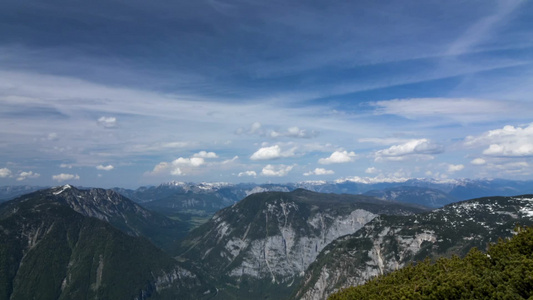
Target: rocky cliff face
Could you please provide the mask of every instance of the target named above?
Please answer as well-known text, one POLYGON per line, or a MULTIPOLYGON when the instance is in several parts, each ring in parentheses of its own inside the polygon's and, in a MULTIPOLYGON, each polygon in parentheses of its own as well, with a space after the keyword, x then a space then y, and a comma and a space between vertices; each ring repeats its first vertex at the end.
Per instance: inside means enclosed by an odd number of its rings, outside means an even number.
POLYGON ((197 269, 219 283, 220 297, 231 296, 249 297, 261 294, 268 290, 272 297, 287 295, 323 248, 338 237, 355 232, 381 213, 409 214, 422 211, 418 208, 379 200, 371 197, 347 195, 322 194, 301 190, 297 190, 291 193, 273 192, 254 194, 234 205, 217 213, 210 221, 191 233, 182 244, 179 259, 189 262, 197 269))
POLYGON ((434 258, 454 254, 463 255, 474 246, 484 250, 490 242, 494 242, 500 237, 510 236, 516 223, 527 225, 533 224, 533 196, 521 196, 519 197, 496 197, 476 199, 452 204, 429 213, 403 217, 395 216, 381 216, 373 220, 356 233, 340 238, 326 247, 308 269, 300 287, 293 297, 297 299, 325 299, 333 292, 341 288, 361 284, 373 277, 402 267, 408 263, 429 257, 434 258))

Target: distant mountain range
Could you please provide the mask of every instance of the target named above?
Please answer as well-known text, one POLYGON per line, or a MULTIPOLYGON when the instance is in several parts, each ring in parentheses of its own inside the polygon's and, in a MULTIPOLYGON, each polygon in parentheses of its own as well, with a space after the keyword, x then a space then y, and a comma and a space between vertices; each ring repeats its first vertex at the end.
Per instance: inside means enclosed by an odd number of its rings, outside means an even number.
MULTIPOLYGON (((410 185, 343 183, 306 183, 285 185, 223 184, 199 184, 171 183, 134 190, 81 189, 67 185, 35 191, 0 204, 0 299, 247 299, 260 297, 264 299, 323 299, 340 288, 363 283, 373 276, 385 273, 428 257, 435 259, 442 256, 463 255, 472 247, 485 248, 500 237, 509 237, 516 224, 533 225, 533 195, 484 197, 450 204, 432 211, 427 206, 442 206, 461 193, 508 193, 530 189, 525 182, 491 181, 438 182, 415 180, 410 185), (192 224, 179 219, 179 214, 202 215, 208 217, 212 211, 213 216, 204 224, 189 232, 192 224), (298 186, 323 191, 329 189, 366 193, 357 195, 316 192, 304 189, 298 186), (160 203, 159 210, 174 218, 146 209, 149 203, 160 203), (125 197, 128 192, 135 198, 136 203, 125 197), (217 204, 224 207, 216 212, 217 204)), ((15 188, 3 189, 13 195, 15 188)), ((18 190, 32 190, 27 187, 18 190)))
MULTIPOLYGON (((169 215, 180 213, 203 216, 210 216, 220 209, 229 206, 254 193, 269 191, 277 191, 288 192, 301 188, 317 192, 343 194, 363 194, 376 196, 383 199, 424 205, 430 207, 439 207, 457 201, 489 196, 508 196, 533 193, 533 181, 519 181, 499 179, 466 179, 458 180, 410 179, 405 181, 391 182, 367 182, 363 180, 353 181, 348 180, 332 182, 319 181, 279 184, 265 184, 243 183, 236 184, 226 183, 202 183, 168 182, 157 186, 141 187, 135 190, 120 188, 113 189, 124 196, 152 210, 169 215)), ((0 188, 0 201, 12 199, 20 195, 43 188, 31 186, 5 186, 0 188)))

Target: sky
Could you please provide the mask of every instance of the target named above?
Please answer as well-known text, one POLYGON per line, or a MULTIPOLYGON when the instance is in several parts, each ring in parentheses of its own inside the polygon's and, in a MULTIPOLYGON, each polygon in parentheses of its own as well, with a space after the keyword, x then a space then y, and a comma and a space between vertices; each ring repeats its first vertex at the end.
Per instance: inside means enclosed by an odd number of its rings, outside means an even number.
POLYGON ((69 184, 104 187, 136 187, 170 181, 201 182, 249 182, 350 181, 373 182, 400 181, 410 178, 432 178, 438 180, 477 178, 533 179, 533 1, 498 1, 326 1, 302 0, 266 1, 184 0, 26 1, 5 0, 0 3, 0 185, 52 185, 69 184))

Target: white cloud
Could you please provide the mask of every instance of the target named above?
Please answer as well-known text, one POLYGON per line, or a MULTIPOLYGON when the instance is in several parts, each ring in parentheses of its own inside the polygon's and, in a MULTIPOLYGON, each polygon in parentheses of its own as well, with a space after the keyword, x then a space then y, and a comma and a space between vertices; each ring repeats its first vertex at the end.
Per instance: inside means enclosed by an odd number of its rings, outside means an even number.
POLYGON ((288 175, 288 173, 292 170, 294 166, 279 165, 275 166, 269 164, 262 169, 261 175, 265 176, 269 176, 274 177, 272 176, 282 177, 288 175))
POLYGON ((370 167, 366 169, 365 172, 365 173, 370 174, 374 174, 378 172, 378 171, 379 170, 374 167, 370 167))
POLYGON ((416 155, 422 158, 433 158, 428 154, 434 154, 441 153, 443 150, 442 146, 434 144, 427 139, 417 139, 415 140, 411 140, 405 143, 397 145, 394 145, 386 149, 380 150, 375 153, 376 161, 385 160, 403 160, 405 156, 416 155))
POLYGON ((72 167, 72 165, 63 163, 61 165, 60 163, 60 168, 66 168, 71 169, 72 167))
POLYGON ((295 155, 294 152, 297 148, 292 148, 287 151, 282 152, 282 151, 279 145, 276 145, 268 147, 263 147, 258 150, 254 153, 252 155, 250 158, 252 160, 264 160, 275 159, 285 157, 291 157, 295 155))
POLYGON ((98 165, 96 168, 97 170, 110 171, 114 169, 114 166, 112 165, 108 165, 106 166, 102 165, 98 165))
POLYGON ((205 161, 203 158, 199 157, 186 158, 180 157, 172 162, 172 165, 178 166, 179 165, 190 166, 197 167, 202 165, 206 162, 205 161))
POLYGON ((32 179, 40 177, 40 174, 38 173, 34 173, 33 171, 29 171, 27 172, 23 171, 18 174, 17 181, 22 181, 29 178, 32 179))
POLYGON ((261 148, 251 155, 250 159, 255 160, 264 160, 280 158, 281 156, 281 148, 277 145, 273 145, 275 146, 261 148))
POLYGON ((463 170, 464 169, 464 165, 460 164, 456 165, 450 164, 448 166, 448 172, 451 173, 463 170))
POLYGON ((170 166, 170 164, 166 162, 160 162, 160 163, 156 165, 150 174, 155 175, 165 172, 170 166))
POLYGON ((300 129, 300 128, 295 126, 289 128, 285 131, 276 131, 274 130, 270 131, 269 136, 273 138, 282 137, 304 138, 312 138, 317 136, 319 134, 315 131, 308 131, 304 129, 300 129))
POLYGON ((473 159, 470 163, 476 165, 482 165, 486 164, 486 160, 482 158, 477 158, 473 159))
POLYGON ((116 127, 117 123, 117 121, 115 117, 106 117, 102 116, 97 120, 97 124, 104 127, 105 128, 112 128, 116 127))
POLYGON ((308 172, 307 172, 303 174, 304 176, 317 175, 329 175, 334 174, 334 171, 332 170, 327 170, 323 168, 316 168, 315 170, 308 172))
POLYGON ((171 175, 178 176, 185 175, 185 173, 178 167, 174 167, 170 172, 171 175))
POLYGON ((214 152, 201 151, 199 152, 194 154, 193 157, 202 158, 218 158, 218 155, 214 152))
MULTIPOLYGON (((205 161, 203 157, 194 157, 188 158, 180 157, 171 162, 161 162, 155 166, 153 170, 147 173, 148 175, 169 174, 176 176, 186 175, 187 172, 192 170, 192 168, 196 168, 201 166, 205 164, 205 161)), ((206 152, 200 155, 212 156, 206 152)))
POLYGON ((0 171, 0 178, 5 178, 11 176, 12 172, 7 168, 1 168, 0 171))
POLYGON ((248 170, 250 171, 240 172, 238 175, 238 177, 248 176, 255 177, 257 176, 257 173, 254 171, 252 171, 248 170))
POLYGON ((80 179, 79 175, 75 174, 77 175, 70 174, 60 173, 62 174, 54 175, 53 174, 52 179, 59 182, 63 181, 72 180, 78 180, 80 179))
POLYGON ((492 130, 484 133, 479 136, 470 136, 466 138, 465 145, 470 146, 488 146, 482 153, 489 156, 510 157, 516 157, 533 156, 533 123, 523 127, 516 127, 509 125, 505 126, 501 129, 492 130))
POLYGON ((322 158, 318 160, 318 163, 322 164, 326 164, 345 163, 352 162, 356 158, 356 154, 352 151, 353 152, 349 152, 345 150, 346 151, 337 151, 333 152, 330 156, 326 158, 322 158))

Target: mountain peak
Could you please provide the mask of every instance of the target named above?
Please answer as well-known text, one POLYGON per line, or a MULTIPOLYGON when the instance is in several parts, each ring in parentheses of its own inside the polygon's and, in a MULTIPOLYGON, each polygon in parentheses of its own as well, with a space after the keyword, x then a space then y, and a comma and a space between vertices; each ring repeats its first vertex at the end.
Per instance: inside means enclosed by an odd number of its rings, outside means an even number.
POLYGON ((65 184, 65 185, 57 187, 52 190, 54 190, 53 193, 54 195, 58 195, 62 193, 66 190, 74 188, 71 185, 67 184, 65 184))

